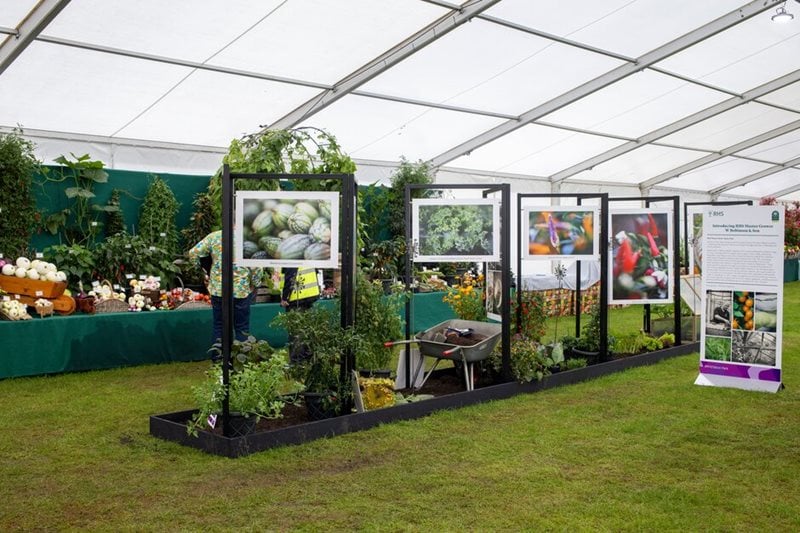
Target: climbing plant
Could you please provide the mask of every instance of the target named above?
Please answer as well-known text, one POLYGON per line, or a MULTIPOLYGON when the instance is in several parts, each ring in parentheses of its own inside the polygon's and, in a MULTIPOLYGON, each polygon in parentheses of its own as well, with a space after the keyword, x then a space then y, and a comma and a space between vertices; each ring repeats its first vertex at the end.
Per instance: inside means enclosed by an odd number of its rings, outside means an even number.
POLYGON ((178 252, 178 231, 176 227, 176 218, 180 205, 170 187, 159 176, 154 176, 143 202, 140 211, 138 231, 144 242, 153 246, 158 246, 174 257, 178 252))
POLYGON ((34 144, 21 136, 21 130, 6 134, 0 134, 0 251, 6 258, 13 258, 24 254, 27 249, 31 234, 38 220, 38 215, 31 189, 33 173, 39 169, 40 164, 34 155, 34 144))

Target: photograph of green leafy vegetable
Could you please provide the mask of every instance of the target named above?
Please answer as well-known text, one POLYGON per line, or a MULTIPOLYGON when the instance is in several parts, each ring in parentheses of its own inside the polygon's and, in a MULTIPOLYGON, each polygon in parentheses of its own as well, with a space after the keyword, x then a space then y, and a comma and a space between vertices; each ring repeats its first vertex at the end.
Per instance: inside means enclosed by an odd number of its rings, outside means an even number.
POLYGON ((595 247, 597 226, 595 222, 597 215, 594 209, 571 208, 567 209, 547 208, 529 208, 523 212, 528 225, 523 238, 528 237, 523 243, 524 257, 529 259, 542 258, 572 257, 585 258, 596 256, 598 252, 595 247))
POLYGON ((611 303, 661 303, 672 298, 670 269, 672 252, 670 248, 671 236, 670 213, 651 210, 612 212, 610 225, 613 245, 613 256, 610 266, 613 281, 611 303))
POLYGON ((705 350, 704 357, 709 360, 730 361, 731 359, 731 339, 726 337, 706 337, 705 342, 705 350))
POLYGON ((499 259, 498 206, 493 200, 459 200, 421 199, 413 201, 414 214, 413 221, 413 231, 417 254, 414 261, 491 261, 499 259))

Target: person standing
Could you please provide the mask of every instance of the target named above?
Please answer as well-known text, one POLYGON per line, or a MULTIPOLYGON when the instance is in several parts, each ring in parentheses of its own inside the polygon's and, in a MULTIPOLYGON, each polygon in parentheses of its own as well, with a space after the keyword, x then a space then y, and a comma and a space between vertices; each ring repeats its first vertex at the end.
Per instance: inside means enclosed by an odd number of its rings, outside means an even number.
MULTIPOLYGON (((202 257, 211 257, 211 266, 208 278, 208 290, 211 297, 213 321, 212 338, 212 344, 220 343, 222 335, 222 231, 216 231, 209 234, 188 251, 189 257, 199 262, 202 257)), ((264 271, 258 267, 250 268, 233 265, 233 287, 234 309, 233 318, 235 338, 241 341, 246 339, 250 329, 250 308, 257 288, 261 283, 264 271)))
MULTIPOLYGON (((287 311, 294 310, 302 312, 309 309, 319 297, 321 293, 316 269, 310 268, 285 268, 283 274, 281 284, 281 304, 287 311)), ((288 341, 289 347, 290 363, 295 364, 308 360, 310 355, 306 346, 297 344, 291 336, 288 341)))

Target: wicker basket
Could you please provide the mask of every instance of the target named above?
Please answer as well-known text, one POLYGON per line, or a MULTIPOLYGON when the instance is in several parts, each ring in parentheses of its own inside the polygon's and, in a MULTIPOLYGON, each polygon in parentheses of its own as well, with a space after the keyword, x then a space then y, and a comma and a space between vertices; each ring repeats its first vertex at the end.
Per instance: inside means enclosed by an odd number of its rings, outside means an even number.
POLYGON ((212 304, 202 301, 188 301, 190 302, 185 302, 174 308, 174 311, 184 310, 199 309, 210 309, 212 304))
POLYGON ((42 318, 48 316, 52 316, 54 312, 54 307, 52 303, 48 301, 47 304, 35 304, 34 306, 37 314, 42 318))
POLYGON ((0 308, 0 320, 15 321, 24 320, 28 320, 32 318, 30 314, 26 313, 17 317, 13 318, 2 310, 0 308))
POLYGON ((113 299, 99 300, 95 300, 94 309, 96 314, 101 314, 125 312, 129 310, 128 304, 124 301, 112 298, 113 299))

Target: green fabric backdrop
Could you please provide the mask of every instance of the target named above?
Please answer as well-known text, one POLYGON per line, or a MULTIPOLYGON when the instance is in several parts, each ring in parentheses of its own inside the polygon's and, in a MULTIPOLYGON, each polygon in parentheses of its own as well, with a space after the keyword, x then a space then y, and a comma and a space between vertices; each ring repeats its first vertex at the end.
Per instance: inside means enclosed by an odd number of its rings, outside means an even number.
MULTIPOLYGON (((56 316, 25 321, 0 321, 0 378, 15 377, 112 368, 124 366, 207 359, 206 352, 211 342, 211 309, 206 309, 181 311, 164 311, 91 315, 56 316)), ((445 320, 455 317, 449 307, 442 302, 442 293, 414 294, 413 332, 420 331, 445 320)), ((251 309, 251 330, 256 337, 267 340, 272 346, 283 346, 287 339, 285 331, 269 327, 270 322, 281 310, 280 304, 256 304, 251 309)))
MULTIPOLYGON (((208 187, 210 176, 198 176, 106 169, 109 175, 107 183, 95 184, 93 191, 96 195, 92 202, 101 206, 106 204, 114 188, 122 191, 120 202, 125 222, 129 232, 133 233, 138 225, 139 210, 153 177, 157 175, 168 184, 180 205, 179 211, 176 217, 176 226, 181 229, 188 225, 193 210, 192 202, 196 193, 203 191, 208 187)), ((45 216, 71 206, 71 202, 64 193, 65 188, 75 186, 70 179, 60 183, 48 182, 33 186, 37 209, 45 216)), ((33 236, 30 247, 39 252, 49 245, 59 244, 59 238, 45 231, 33 236)), ((48 167, 51 178, 59 175, 61 166, 48 167)), ((37 176, 33 179, 37 183, 43 183, 43 177, 37 176)), ((99 220, 104 221, 104 213, 99 220)))

